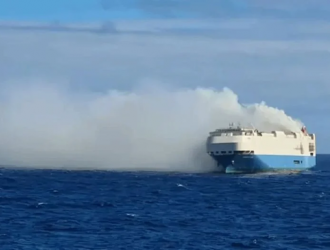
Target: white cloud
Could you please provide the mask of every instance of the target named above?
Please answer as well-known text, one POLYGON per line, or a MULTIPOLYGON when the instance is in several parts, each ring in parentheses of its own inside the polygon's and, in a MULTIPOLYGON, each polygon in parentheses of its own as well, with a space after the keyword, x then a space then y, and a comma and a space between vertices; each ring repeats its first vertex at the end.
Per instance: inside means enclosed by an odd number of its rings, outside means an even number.
POLYGON ((239 17, 263 17, 261 18, 277 17, 294 19, 298 17, 319 19, 320 18, 328 19, 330 8, 327 0, 276 0, 278 1, 270 0, 215 0, 179 0, 164 0, 160 1, 156 0, 147 0, 125 1, 116 2, 112 0, 102 0, 101 5, 104 9, 108 10, 123 7, 127 9, 137 9, 146 13, 158 16, 167 17, 173 17, 177 16, 182 17, 183 14, 198 17, 214 17, 218 18, 239 17))
MULTIPOLYGON (((225 109, 230 102, 237 111, 236 96, 194 91, 186 92, 181 88, 194 89, 198 87, 220 89, 227 87, 233 90, 243 102, 253 103, 263 101, 284 109, 319 134, 319 149, 325 152, 328 133, 318 124, 327 121, 324 114, 330 111, 330 107, 326 104, 330 93, 330 74, 328 70, 330 64, 328 28, 313 34, 311 27, 298 23, 286 23, 282 21, 250 19, 217 21, 213 20, 155 21, 114 22, 110 25, 115 32, 106 33, 94 32, 103 26, 99 24, 63 25, 63 30, 55 30, 52 25, 41 30, 38 24, 27 24, 18 30, 15 23, 0 25, 0 80, 3 103, 3 115, 6 119, 2 126, 3 153, 1 157, 9 163, 71 165, 81 164, 78 159, 104 168, 108 164, 133 164, 142 168, 150 164, 189 165, 189 160, 181 156, 190 152, 202 142, 209 129, 232 119, 250 120, 247 109, 240 116, 225 109), (170 90, 154 96, 150 94, 150 85, 157 84, 170 90), (129 98, 113 94, 105 94, 110 90, 134 92, 129 98), (228 112, 222 122, 207 116, 207 112, 223 114, 228 112), (125 130, 117 130, 128 124, 126 130, 138 139, 134 140, 129 136, 120 137, 125 130), (90 97, 92 90, 106 92, 102 96, 90 97), (117 151, 112 151, 122 138, 126 139, 117 151), (114 113, 109 112, 118 102, 122 103, 114 113), (161 147, 168 155, 161 154, 154 145, 161 147), (131 152, 131 160, 127 161, 126 148, 131 152), (151 140, 149 144, 145 142, 138 144, 139 140, 151 140), (140 87, 147 83, 146 92, 140 87), (142 98, 143 102, 136 102, 135 98, 142 98), (124 157, 114 157, 114 152, 124 157), (175 148, 171 143, 177 139, 175 148), (116 130, 106 129, 116 126, 116 130), (293 36, 287 40, 287 34, 293 36), (46 151, 38 155, 41 149, 46 151), (18 153, 23 157, 14 157, 18 153), (188 144, 194 147, 185 148, 188 144), (140 116, 140 109, 144 110, 140 116)), ((251 116, 262 126, 264 119, 251 116)), ((275 114, 274 123, 279 118, 275 114)), ((323 22, 325 28, 329 23, 323 22)))
MULTIPOLYGON (((218 27, 209 21, 193 22, 184 21, 176 25, 173 21, 127 22, 118 22, 113 25, 119 33, 102 35, 89 32, 47 32, 36 29, 27 31, 5 30, 0 34, 0 43, 2 59, 0 63, 1 69, 0 79, 4 82, 23 77, 42 77, 48 79, 64 79, 76 87, 91 86, 101 88, 109 86, 122 89, 129 89, 145 78, 158 80, 169 84, 187 87, 202 86, 229 86, 240 95, 244 93, 247 100, 262 99, 275 103, 277 95, 281 94, 282 103, 292 103, 292 93, 299 92, 300 97, 308 102, 319 96, 320 92, 324 93, 324 89, 320 90, 314 86, 327 86, 329 75, 328 66, 330 62, 329 51, 329 39, 317 39, 312 36, 308 39, 286 39, 286 26, 289 31, 295 30, 293 26, 271 21, 268 25, 260 21, 252 21, 250 27, 245 24, 244 20, 229 20, 218 27), (177 27, 189 29, 197 27, 208 32, 193 31, 188 34, 176 31, 177 27), (234 30, 241 30, 245 37, 235 38, 234 30), (267 38, 267 30, 272 30, 275 39, 267 38), (227 32, 225 37, 214 35, 227 32), (245 93, 251 88, 255 91, 245 93), (279 85, 286 87, 284 91, 279 85)), ((97 29, 100 25, 96 26, 88 25, 89 30, 97 29)), ((302 25, 298 23, 299 31, 302 25)))

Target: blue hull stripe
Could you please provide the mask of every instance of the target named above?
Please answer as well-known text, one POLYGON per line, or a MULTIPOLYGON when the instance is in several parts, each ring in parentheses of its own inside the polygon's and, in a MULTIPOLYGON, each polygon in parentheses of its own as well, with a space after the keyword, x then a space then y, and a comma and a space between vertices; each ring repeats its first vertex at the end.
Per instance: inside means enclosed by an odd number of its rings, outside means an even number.
POLYGON ((316 156, 306 156, 300 155, 296 156, 292 155, 239 155, 233 154, 235 155, 211 155, 217 162, 219 166, 223 167, 226 172, 248 173, 255 172, 260 172, 276 170, 303 170, 311 168, 316 165, 316 156))

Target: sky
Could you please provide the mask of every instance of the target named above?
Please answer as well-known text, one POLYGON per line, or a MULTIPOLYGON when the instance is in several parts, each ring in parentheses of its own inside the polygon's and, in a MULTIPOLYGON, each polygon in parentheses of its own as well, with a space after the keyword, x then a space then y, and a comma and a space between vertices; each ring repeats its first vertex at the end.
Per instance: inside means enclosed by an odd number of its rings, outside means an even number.
POLYGON ((290 18, 329 19, 329 12, 330 8, 327 0, 279 0, 275 1, 269 0, 210 0, 206 1, 202 0, 111 0, 59 0, 55 1, 33 0, 2 0, 0 3, 0 15, 2 20, 12 20, 53 21, 58 20, 66 22, 77 21, 99 21, 119 19, 171 18, 185 18, 189 17, 194 18, 235 18, 248 17, 253 18, 257 17, 270 18, 290 18))
MULTIPOLYGON (((288 115, 303 122, 309 131, 318 134, 318 152, 330 153, 327 144, 330 138, 328 130, 330 106, 328 101, 330 96, 330 5, 324 0, 297 0, 287 1, 253 0, 249 1, 237 0, 210 1, 192 0, 164 0, 160 2, 155 0, 70 0, 45 1, 41 0, 1 0, 0 5, 0 99, 3 103, 3 114, 11 121, 5 124, 6 141, 30 140, 25 123, 33 124, 28 129, 35 131, 43 126, 41 122, 53 109, 57 110, 56 122, 61 121, 70 125, 79 123, 68 118, 77 112, 83 113, 83 108, 92 99, 99 104, 106 97, 117 101, 141 94, 152 105, 150 93, 164 91, 163 104, 174 109, 165 97, 171 92, 188 99, 189 107, 179 103, 182 120, 184 110, 190 110, 194 102, 203 104, 192 111, 204 118, 201 107, 212 110, 216 103, 224 103, 218 100, 224 88, 230 89, 230 108, 236 108, 234 102, 258 105, 267 105, 282 110, 288 115), (205 93, 206 89, 221 92, 217 97, 205 93), (25 132, 18 135, 11 131, 13 127, 25 132), (33 101, 34 105, 25 105, 18 100, 33 101), (70 111, 60 105, 62 99, 70 111), (190 91, 197 93, 193 102, 190 91), (124 97, 114 97, 115 93, 124 97)), ((7 155, 26 151, 13 145, 7 155)), ((217 125, 212 122, 213 127, 200 124, 191 133, 201 127, 210 129, 217 125)), ((182 135, 182 127, 177 127, 172 130, 182 135)), ((51 134, 47 129, 47 141, 51 140, 51 134)), ((54 144, 53 150, 58 150, 59 144, 54 144)), ((268 119, 279 119, 281 115, 268 119)))

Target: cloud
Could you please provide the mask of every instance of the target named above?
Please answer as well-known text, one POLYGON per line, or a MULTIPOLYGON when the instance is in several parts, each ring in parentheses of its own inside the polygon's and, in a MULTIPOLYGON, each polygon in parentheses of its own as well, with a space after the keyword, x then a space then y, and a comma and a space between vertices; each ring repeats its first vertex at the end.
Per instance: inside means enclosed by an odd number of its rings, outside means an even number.
MULTIPOLYGON (((61 24, 65 30, 50 32, 44 29, 15 29, 23 24, 11 23, 12 28, 2 30, 0 37, 1 58, 0 65, 0 97, 4 122, 0 125, 2 141, 0 159, 9 164, 95 167, 113 169, 151 169, 155 165, 160 170, 201 171, 211 165, 204 163, 203 141, 210 130, 234 120, 257 121, 256 125, 263 126, 265 118, 259 111, 266 107, 241 109, 236 94, 242 103, 259 103, 263 101, 275 108, 284 109, 288 115, 302 120, 312 132, 318 133, 319 150, 326 151, 328 133, 322 124, 329 122, 324 114, 330 111, 330 107, 326 104, 330 94, 328 66, 330 62, 329 49, 328 23, 324 21, 287 22, 283 20, 255 19, 227 19, 217 23, 210 20, 167 20, 115 21, 110 24, 110 31, 114 25, 116 32, 97 33, 102 24, 98 23, 74 24, 61 24), (316 23, 321 24, 316 32, 312 27, 316 23), (77 30, 88 29, 82 32, 70 31, 70 27, 77 30), (231 91, 220 92, 227 86, 231 91)), ((273 109, 266 108, 271 114, 272 124, 282 120, 277 117, 287 117, 273 109)), ((24 24, 38 27, 46 24, 24 24)))
MULTIPOLYGON (((10 29, 0 34, 0 44, 3 58, 0 64, 0 78, 3 83, 24 77, 63 78, 75 87, 102 88, 110 85, 115 88, 130 89, 140 81, 146 79, 155 79, 175 86, 190 87, 229 86, 240 95, 244 93, 248 100, 263 99, 274 103, 280 94, 283 103, 292 103, 292 93, 298 92, 301 97, 298 101, 311 102, 321 93, 310 83, 316 81, 321 86, 327 86, 329 75, 327 68, 329 45, 327 26, 314 35, 310 25, 303 30, 304 24, 287 24, 284 30, 282 21, 261 22, 257 20, 228 20, 221 23, 220 27, 215 27, 212 22, 194 20, 178 22, 168 21, 115 22, 116 32, 103 36, 98 36, 96 32, 63 32, 49 33, 39 29, 22 31, 10 29), (286 91, 278 87, 280 82, 286 91), (287 39, 288 32, 292 35, 291 39, 287 39), (308 34, 308 40, 303 34, 308 34)), ((75 29, 99 30, 100 24, 76 25, 75 29)), ((72 25, 62 25, 69 30, 72 25)))
POLYGON ((107 10, 113 8, 136 8, 158 17, 183 17, 187 16, 192 17, 224 18, 243 17, 283 18, 289 18, 293 19, 298 18, 314 18, 319 19, 321 18, 328 19, 330 9, 327 0, 295 0, 291 1, 281 0, 277 1, 267 0, 234 0, 210 0, 206 1, 202 0, 165 0, 161 1, 155 0, 146 0, 124 1, 118 2, 110 0, 102 0, 100 3, 103 8, 107 10))
POLYGON ((242 14, 241 11, 244 11, 248 6, 245 1, 234 1, 226 0, 220 1, 214 0, 210 0, 206 2, 197 0, 191 1, 184 0, 180 1, 172 0, 162 1, 160 5, 158 0, 137 0, 137 5, 142 9, 148 12, 154 13, 160 15, 165 15, 174 16, 178 13, 187 13, 197 15, 195 14, 210 17, 217 17, 233 15, 238 14, 242 14))
POLYGON ((7 31, 13 30, 20 31, 35 31, 58 32, 69 32, 90 33, 103 34, 116 33, 117 31, 116 27, 114 23, 110 21, 106 21, 102 22, 96 26, 71 24, 63 24, 58 21, 47 23, 37 23, 29 22, 31 23, 23 22, 0 22, 0 30, 7 31))

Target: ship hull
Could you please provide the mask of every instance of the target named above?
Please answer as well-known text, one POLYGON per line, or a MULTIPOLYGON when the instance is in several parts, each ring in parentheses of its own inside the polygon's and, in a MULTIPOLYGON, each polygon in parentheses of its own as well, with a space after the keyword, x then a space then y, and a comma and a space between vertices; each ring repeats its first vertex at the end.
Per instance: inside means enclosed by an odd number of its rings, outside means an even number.
POLYGON ((215 155, 211 156, 216 160, 218 166, 223 172, 228 173, 241 173, 245 174, 250 173, 281 171, 301 171, 306 170, 312 168, 316 165, 316 156, 296 155, 234 155, 215 155))

